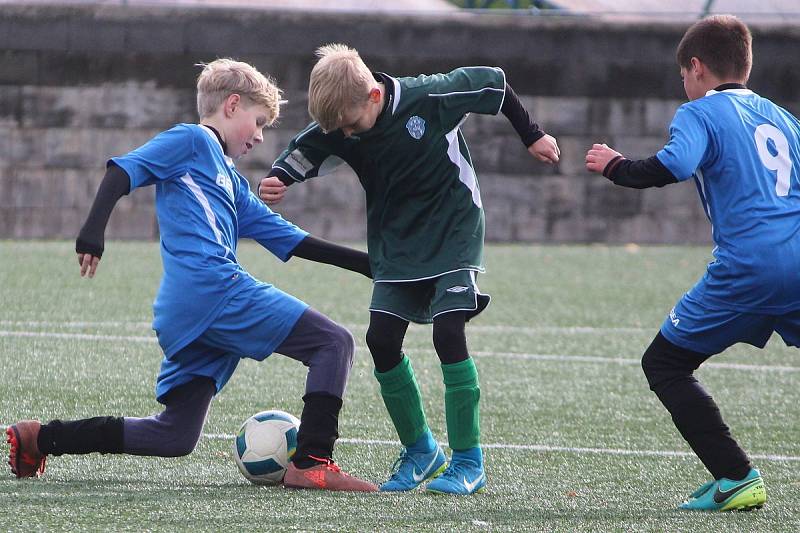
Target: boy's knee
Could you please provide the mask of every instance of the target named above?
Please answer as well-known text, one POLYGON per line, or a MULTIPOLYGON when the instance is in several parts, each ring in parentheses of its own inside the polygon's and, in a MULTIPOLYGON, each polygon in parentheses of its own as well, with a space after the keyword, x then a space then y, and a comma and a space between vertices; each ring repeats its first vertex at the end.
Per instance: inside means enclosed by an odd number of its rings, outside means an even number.
POLYGON ((189 432, 183 432, 182 434, 178 435, 165 447, 164 454, 165 457, 182 457, 191 454, 195 449, 200 439, 201 434, 189 434, 189 432))
POLYGON ((643 355, 641 365, 651 390, 658 393, 658 389, 665 387, 674 381, 690 376, 708 356, 678 346, 669 341, 659 332, 643 355))
POLYGON ((396 339, 384 332, 379 331, 378 328, 371 325, 368 329, 365 338, 368 348, 372 354, 388 354, 399 353, 402 349, 402 340, 396 339))
POLYGON ((342 359, 346 360, 349 366, 352 366, 355 350, 355 341, 353 335, 345 328, 337 324, 331 331, 330 343, 335 347, 336 351, 342 359))

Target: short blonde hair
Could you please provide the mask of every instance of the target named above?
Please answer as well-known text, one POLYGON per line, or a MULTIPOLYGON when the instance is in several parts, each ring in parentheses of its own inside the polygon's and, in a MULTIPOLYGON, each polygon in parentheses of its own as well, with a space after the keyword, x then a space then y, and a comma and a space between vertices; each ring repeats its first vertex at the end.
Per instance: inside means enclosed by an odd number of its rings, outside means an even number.
POLYGON ((279 116, 280 104, 285 102, 281 97, 282 92, 271 78, 264 75, 250 64, 223 57, 207 64, 197 64, 203 68, 197 79, 197 105, 198 113, 201 119, 213 114, 230 94, 237 94, 248 99, 252 103, 264 106, 268 109, 270 116, 267 124, 272 124, 279 116))
POLYGON ((326 133, 341 128, 344 113, 356 106, 365 105, 369 97, 369 92, 374 82, 374 78, 370 70, 365 64, 356 50, 343 44, 328 44, 317 49, 316 54, 319 59, 311 72, 308 95, 308 112, 326 133))

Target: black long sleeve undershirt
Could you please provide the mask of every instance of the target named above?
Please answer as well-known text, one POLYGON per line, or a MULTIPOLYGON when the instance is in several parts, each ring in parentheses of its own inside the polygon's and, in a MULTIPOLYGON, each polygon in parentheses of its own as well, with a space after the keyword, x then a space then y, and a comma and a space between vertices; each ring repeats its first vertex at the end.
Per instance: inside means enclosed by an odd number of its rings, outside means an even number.
POLYGON ((640 189, 652 187, 662 187, 669 184, 678 182, 677 178, 664 166, 656 156, 641 160, 628 160, 621 156, 617 156, 608 163, 603 171, 603 175, 617 185, 625 187, 640 189))
POLYGON ((76 253, 87 253, 100 259, 104 250, 104 234, 110 215, 119 199, 130 192, 130 179, 126 172, 118 166, 112 163, 108 167, 99 188, 88 216, 76 240, 76 253))
POLYGON ((339 245, 308 235, 295 247, 290 255, 321 263, 329 264, 362 274, 372 280, 372 274, 367 253, 339 245))
POLYGON ((508 83, 505 84, 505 94, 502 106, 501 111, 508 119, 520 137, 521 140, 527 148, 544 136, 545 132, 541 130, 538 124, 532 121, 527 111, 522 105, 517 95, 508 83))

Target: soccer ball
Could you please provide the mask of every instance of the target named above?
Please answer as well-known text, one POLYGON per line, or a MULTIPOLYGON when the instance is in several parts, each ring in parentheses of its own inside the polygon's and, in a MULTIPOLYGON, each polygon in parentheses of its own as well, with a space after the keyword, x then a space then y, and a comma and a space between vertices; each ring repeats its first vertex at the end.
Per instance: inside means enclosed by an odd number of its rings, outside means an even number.
POLYGON ((291 414, 278 410, 267 410, 251 416, 240 427, 233 445, 234 459, 241 473, 252 483, 262 485, 276 485, 282 482, 288 464, 296 449, 299 420, 291 414))

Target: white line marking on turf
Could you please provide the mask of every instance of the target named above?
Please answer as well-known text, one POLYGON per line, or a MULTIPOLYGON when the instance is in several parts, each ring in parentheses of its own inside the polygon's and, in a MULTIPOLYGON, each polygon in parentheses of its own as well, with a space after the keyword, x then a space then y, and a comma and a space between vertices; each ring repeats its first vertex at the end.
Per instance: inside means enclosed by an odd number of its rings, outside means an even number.
MULTIPOLYGON (((480 446, 486 449, 512 450, 541 452, 545 453, 552 452, 557 452, 581 454, 591 454, 633 456, 680 457, 694 457, 693 452, 662 450, 640 450, 609 448, 576 447, 527 444, 484 443, 480 446)), ((400 441, 372 439, 340 438, 336 441, 340 443, 371 446, 388 446, 397 447, 401 446, 400 441)), ((794 462, 800 462, 800 456, 777 455, 771 454, 750 454, 749 457, 760 460, 794 462)), ((211 440, 233 440, 236 436, 232 434, 203 434, 204 438, 211 440)), ((6 425, 0 425, 0 431, 4 431, 10 426, 6 425)), ((441 446, 446 447, 448 443, 440 442, 441 446)))
MULTIPOLYGON (((542 361, 554 361, 578 363, 607 363, 625 365, 639 365, 641 359, 578 355, 544 354, 509 352, 481 351, 476 351, 471 354, 479 358, 500 358, 542 361)), ((0 330, 0 337, 18 337, 108 341, 115 341, 149 343, 156 343, 158 339, 154 336, 128 336, 70 333, 19 331, 0 330)), ((800 372, 800 367, 790 366, 760 365, 709 362, 704 364, 702 368, 714 368, 761 372, 794 373, 800 372)), ((419 353, 435 353, 430 349, 414 350, 419 353)), ((357 346, 358 351, 368 351, 365 346, 357 346)))
MULTIPOLYGON (((496 325, 470 325, 467 330, 479 333, 550 333, 573 334, 599 334, 654 333, 657 328, 630 327, 603 327, 581 326, 518 326, 496 325)), ((151 322, 135 321, 114 321, 80 322, 26 321, 0 320, 0 326, 10 327, 63 328, 100 328, 111 327, 131 329, 144 328, 150 329, 151 322)), ((344 323, 343 326, 349 329, 367 329, 368 324, 362 323, 344 323)))

